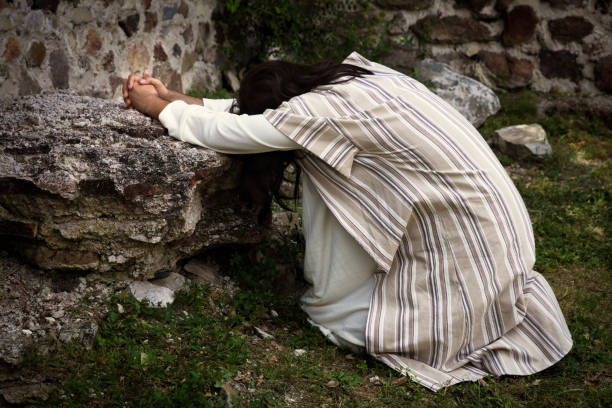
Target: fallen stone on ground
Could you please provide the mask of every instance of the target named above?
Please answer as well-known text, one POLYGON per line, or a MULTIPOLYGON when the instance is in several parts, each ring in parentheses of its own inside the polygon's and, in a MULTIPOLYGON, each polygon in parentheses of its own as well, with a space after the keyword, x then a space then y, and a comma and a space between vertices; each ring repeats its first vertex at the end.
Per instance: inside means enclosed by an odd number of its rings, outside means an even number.
POLYGON ((147 281, 137 281, 129 283, 128 288, 129 292, 134 298, 140 302, 147 300, 152 307, 165 307, 168 305, 173 303, 174 299, 174 292, 173 290, 163 286, 159 286, 147 281))
POLYGON ((170 273, 167 277, 152 280, 148 281, 158 286, 162 286, 172 290, 177 291, 182 289, 186 286, 187 282, 186 278, 182 275, 178 273, 174 272, 170 272, 170 273))
POLYGON ((430 59, 425 59, 416 63, 416 78, 424 84, 433 86, 432 91, 442 98, 456 109, 472 123, 477 129, 490 116, 498 112, 501 107, 499 99, 493 91, 483 84, 473 79, 455 72, 449 65, 430 59))
POLYGON ((494 131, 493 144, 504 154, 510 157, 518 160, 531 159, 542 159, 552 155, 552 148, 548 142, 544 128, 538 124, 521 124, 502 128, 494 131))

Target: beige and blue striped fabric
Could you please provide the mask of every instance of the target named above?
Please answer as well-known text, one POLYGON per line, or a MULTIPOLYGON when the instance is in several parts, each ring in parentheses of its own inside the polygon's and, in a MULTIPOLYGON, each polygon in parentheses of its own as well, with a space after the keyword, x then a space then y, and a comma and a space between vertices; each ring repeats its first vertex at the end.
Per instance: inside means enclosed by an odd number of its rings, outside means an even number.
POLYGON ((277 109, 265 111, 264 115, 270 123, 306 150, 299 164, 310 177, 327 206, 341 224, 372 257, 379 267, 365 334, 367 351, 380 360, 433 390, 466 380, 475 380, 486 375, 529 375, 553 365, 572 348, 571 336, 553 292, 544 278, 532 269, 535 261, 535 249, 530 220, 522 199, 509 177, 477 130, 455 109, 416 80, 354 53, 344 61, 370 70, 375 73, 340 84, 323 86, 285 102, 277 109))

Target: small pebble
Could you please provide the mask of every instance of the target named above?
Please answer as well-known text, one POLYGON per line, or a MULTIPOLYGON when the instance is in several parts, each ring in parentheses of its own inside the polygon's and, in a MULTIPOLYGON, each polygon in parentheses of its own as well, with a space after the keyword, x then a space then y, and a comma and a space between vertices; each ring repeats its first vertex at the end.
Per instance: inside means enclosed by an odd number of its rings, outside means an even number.
POLYGON ((307 353, 307 351, 303 349, 297 349, 292 353, 297 357, 299 357, 307 353))
POLYGON ((27 336, 29 336, 33 334, 34 333, 30 330, 26 329, 22 329, 22 333, 26 335, 27 336))

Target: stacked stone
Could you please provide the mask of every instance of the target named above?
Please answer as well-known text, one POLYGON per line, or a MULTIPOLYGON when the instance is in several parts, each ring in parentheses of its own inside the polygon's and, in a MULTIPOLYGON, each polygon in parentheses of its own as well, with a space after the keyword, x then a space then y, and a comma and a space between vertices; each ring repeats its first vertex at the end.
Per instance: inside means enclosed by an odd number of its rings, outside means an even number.
POLYGON ((12 1, 0 0, 0 95, 7 97, 31 94, 53 89, 72 89, 87 95, 120 99, 121 82, 131 73, 141 73, 146 69, 178 91, 213 89, 219 86, 220 81, 214 44, 214 30, 211 20, 212 12, 216 4, 216 0, 179 0, 172 2, 161 2, 129 0, 82 0, 78 1, 42 0, 28 0, 12 1))
POLYGON ((376 0, 379 6, 389 12, 390 18, 390 31, 397 43, 385 58, 387 63, 410 73, 418 60, 429 57, 449 64, 457 71, 475 78, 493 88, 510 89, 528 87, 544 92, 558 91, 573 94, 601 95, 612 92, 612 6, 609 1, 591 0, 465 0, 445 1, 423 0, 376 0))

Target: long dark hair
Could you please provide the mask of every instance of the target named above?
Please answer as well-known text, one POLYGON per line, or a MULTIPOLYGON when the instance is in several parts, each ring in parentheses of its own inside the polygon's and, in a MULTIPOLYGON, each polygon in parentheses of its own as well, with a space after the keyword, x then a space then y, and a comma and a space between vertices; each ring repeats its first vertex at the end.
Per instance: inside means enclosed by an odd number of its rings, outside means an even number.
MULTIPOLYGON (((232 110, 236 113, 253 115, 262 113, 267 109, 277 108, 281 103, 299 95, 309 92, 317 86, 342 83, 364 75, 372 75, 371 71, 354 65, 325 61, 310 65, 297 64, 284 61, 269 61, 258 65, 248 71, 241 81, 236 103, 232 110)), ((289 210, 284 201, 290 199, 297 200, 300 169, 295 163, 295 151, 277 151, 273 152, 239 156, 243 162, 241 181, 241 196, 259 209, 259 222, 266 223, 271 215, 270 208, 273 199, 282 207, 289 210), (293 195, 282 194, 281 187, 284 180, 293 183, 293 195), (284 179, 285 169, 292 163, 296 170, 293 180, 284 179)))

